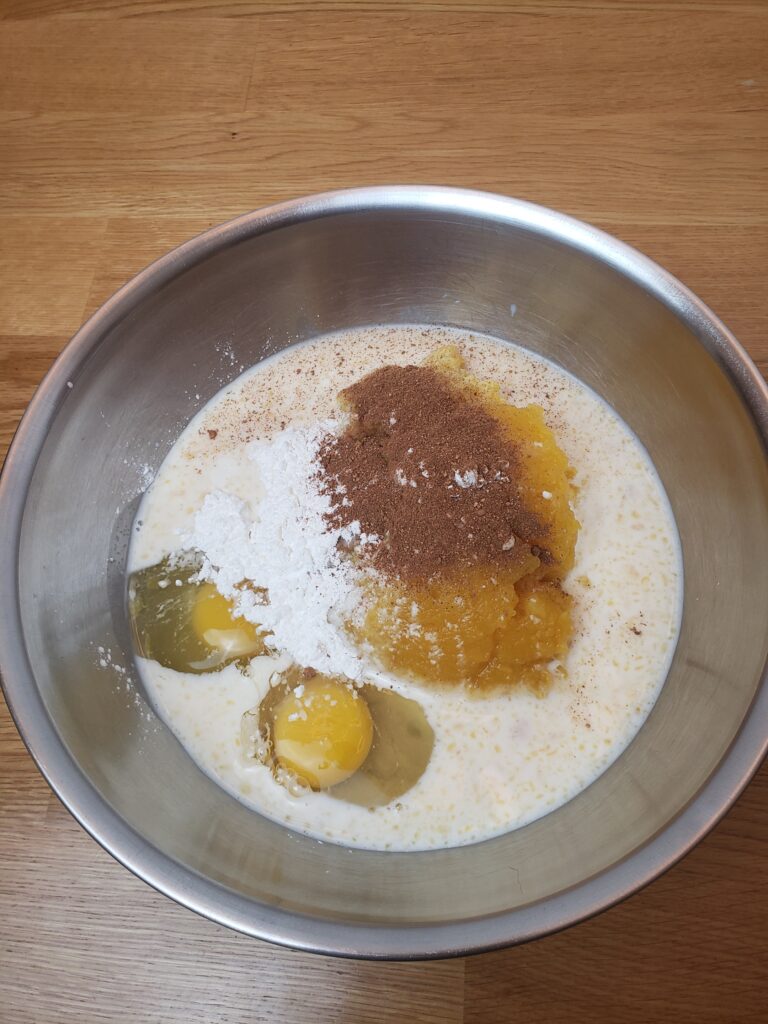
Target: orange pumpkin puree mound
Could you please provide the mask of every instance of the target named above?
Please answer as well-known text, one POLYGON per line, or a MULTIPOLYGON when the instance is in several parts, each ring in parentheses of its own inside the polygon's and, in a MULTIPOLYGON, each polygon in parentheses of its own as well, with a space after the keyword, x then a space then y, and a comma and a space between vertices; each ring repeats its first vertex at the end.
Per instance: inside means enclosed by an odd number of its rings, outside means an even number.
POLYGON ((562 581, 572 567, 579 526, 571 506, 574 495, 573 472, 537 404, 518 409, 503 399, 499 384, 479 380, 467 372, 458 348, 448 345, 434 352, 426 362, 463 402, 481 407, 497 422, 515 455, 512 471, 522 505, 536 525, 532 535, 511 538, 505 543, 504 562, 449 567, 428 579, 374 577, 369 581, 365 612, 362 621, 351 627, 358 641, 385 670, 430 684, 461 685, 482 691, 524 685, 542 696, 547 692, 569 647, 573 632, 571 596, 562 589, 562 581))

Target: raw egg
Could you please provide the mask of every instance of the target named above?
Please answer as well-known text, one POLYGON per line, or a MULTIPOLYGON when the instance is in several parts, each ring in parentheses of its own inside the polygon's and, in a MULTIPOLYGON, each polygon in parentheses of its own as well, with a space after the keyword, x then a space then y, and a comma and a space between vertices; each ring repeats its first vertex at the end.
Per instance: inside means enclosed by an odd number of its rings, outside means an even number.
POLYGON ((242 617, 235 615, 232 601, 221 595, 211 582, 198 585, 192 610, 192 626, 197 636, 211 649, 220 651, 227 659, 245 656, 252 656, 254 651, 263 645, 257 627, 242 617))
POLYGON ((350 778, 361 766, 370 752, 373 736, 373 724, 367 704, 352 686, 333 678, 318 675, 288 692, 275 709, 272 718, 272 735, 274 756, 278 764, 314 790, 327 789, 350 778))
POLYGON ((393 691, 367 683, 357 687, 343 677, 330 677, 294 666, 273 675, 270 688, 259 705, 242 715, 241 740, 246 759, 255 759, 270 767, 275 779, 295 794, 308 789, 326 790, 331 797, 368 807, 387 805, 413 787, 427 770, 434 744, 434 733, 420 704, 393 691))
POLYGON ((168 559, 132 574, 129 581, 129 608, 132 627, 137 647, 142 656, 179 672, 203 673, 216 671, 232 662, 266 653, 265 636, 253 624, 235 614, 232 602, 222 596, 213 585, 198 580, 200 564, 191 557, 181 564, 178 559, 168 559))

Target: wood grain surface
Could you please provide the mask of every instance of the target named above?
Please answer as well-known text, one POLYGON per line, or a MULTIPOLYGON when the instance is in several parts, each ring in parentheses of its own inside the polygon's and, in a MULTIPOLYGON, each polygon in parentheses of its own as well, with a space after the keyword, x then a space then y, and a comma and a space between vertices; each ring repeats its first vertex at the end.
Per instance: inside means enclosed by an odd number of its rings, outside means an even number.
MULTIPOLYGON (((762 1, 448 2, 289 0, 0 0, 0 456, 39 379, 85 316, 149 260, 216 222, 271 201, 322 189, 366 183, 433 182, 491 189, 551 205, 597 224, 643 250, 685 281, 724 318, 765 372, 768 368, 766 269, 768 262, 768 5, 762 1)), ((407 965, 342 962, 269 947, 199 919, 134 879, 81 831, 41 781, 3 706, 0 727, 0 1018, 6 1024, 121 1022, 527 1022, 766 1021, 768 774, 764 768, 720 826, 683 862, 639 895, 587 924, 525 947, 461 961, 407 965)))

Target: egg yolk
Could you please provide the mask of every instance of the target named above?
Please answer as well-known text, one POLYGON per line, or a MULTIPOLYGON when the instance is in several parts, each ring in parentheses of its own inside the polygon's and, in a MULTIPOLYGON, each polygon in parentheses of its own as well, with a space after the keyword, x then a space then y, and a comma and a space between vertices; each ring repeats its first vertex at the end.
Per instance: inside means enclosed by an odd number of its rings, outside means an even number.
POLYGON ((373 725, 371 715, 365 700, 351 687, 327 677, 316 676, 286 695, 273 712, 272 737, 274 755, 279 765, 304 782, 314 790, 327 789, 349 778, 360 768, 369 753, 373 739, 373 725))
POLYGON ((255 654, 264 651, 263 637, 258 631, 257 627, 244 618, 235 615, 232 602, 220 594, 213 584, 206 583, 198 586, 191 617, 193 629, 198 638, 210 647, 221 652, 228 658, 255 654))

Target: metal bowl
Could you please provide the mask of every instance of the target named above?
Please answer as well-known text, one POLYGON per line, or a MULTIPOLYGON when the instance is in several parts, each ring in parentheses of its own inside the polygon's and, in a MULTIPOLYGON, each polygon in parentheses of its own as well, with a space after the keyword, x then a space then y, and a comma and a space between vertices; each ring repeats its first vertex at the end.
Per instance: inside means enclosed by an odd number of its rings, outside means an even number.
POLYGON ((14 441, 0 483, 0 668, 11 713, 41 770, 70 811, 103 846, 140 877, 196 912, 252 935, 298 948, 342 955, 399 959, 464 954, 528 940, 595 914, 643 886, 685 854, 726 812, 759 764, 768 744, 768 690, 764 676, 768 646, 768 397, 763 380, 729 331, 675 279, 624 244, 567 217, 517 200, 451 189, 385 186, 315 196, 256 212, 209 231, 159 260, 111 298, 77 334, 38 389, 14 441), (660 699, 635 740, 606 773, 569 803, 525 828, 473 846, 422 853, 383 853, 349 849, 300 836, 240 805, 198 769, 127 678, 132 660, 124 603, 124 570, 131 525, 143 485, 141 467, 156 468, 194 412, 244 366, 295 342, 335 329, 379 322, 449 323, 520 342, 573 372, 610 402, 648 448, 670 497, 682 539, 685 579, 684 617, 677 652, 660 699))

